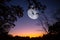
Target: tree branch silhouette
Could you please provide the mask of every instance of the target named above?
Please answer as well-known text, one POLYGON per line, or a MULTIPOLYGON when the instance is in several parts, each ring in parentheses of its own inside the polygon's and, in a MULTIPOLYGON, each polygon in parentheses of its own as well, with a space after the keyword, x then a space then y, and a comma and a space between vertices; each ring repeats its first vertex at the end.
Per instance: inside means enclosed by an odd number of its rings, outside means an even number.
POLYGON ((3 34, 7 33, 7 35, 11 28, 13 28, 15 26, 14 22, 17 21, 17 17, 21 18, 22 16, 23 18, 23 11, 22 7, 17 5, 17 6, 14 5, 8 6, 4 3, 6 2, 10 2, 12 0, 0 0, 0 35, 3 34))

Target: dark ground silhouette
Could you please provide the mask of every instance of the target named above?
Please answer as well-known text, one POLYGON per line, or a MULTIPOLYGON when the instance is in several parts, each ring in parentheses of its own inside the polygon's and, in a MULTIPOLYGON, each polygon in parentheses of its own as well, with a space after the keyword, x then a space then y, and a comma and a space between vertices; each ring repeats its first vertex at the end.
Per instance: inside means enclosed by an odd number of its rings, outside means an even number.
POLYGON ((56 22, 54 25, 49 27, 49 33, 48 34, 43 36, 44 37, 34 37, 36 38, 32 37, 32 38, 27 37, 23 37, 17 36, 13 37, 12 35, 4 34, 0 35, 0 40, 60 40, 60 30, 59 32, 60 28, 60 22, 56 22))

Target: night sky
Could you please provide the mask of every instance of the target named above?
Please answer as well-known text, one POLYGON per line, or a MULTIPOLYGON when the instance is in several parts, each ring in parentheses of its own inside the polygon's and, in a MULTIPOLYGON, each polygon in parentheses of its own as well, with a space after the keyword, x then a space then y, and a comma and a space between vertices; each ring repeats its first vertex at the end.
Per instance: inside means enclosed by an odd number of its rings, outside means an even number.
MULTIPOLYGON (((34 20, 29 18, 27 14, 28 5, 26 1, 24 0, 14 0, 12 1, 8 4, 19 5, 22 7, 23 7, 24 11, 24 16, 22 18, 18 18, 17 22, 15 22, 16 26, 10 30, 9 34, 11 34, 15 36, 17 35, 20 36, 28 36, 32 37, 37 36, 35 37, 40 36, 44 35, 42 34, 46 34, 46 33, 41 25, 42 24, 38 22, 39 20, 38 19, 34 20), (38 24, 40 25, 37 25, 38 24)), ((44 5, 48 6, 47 7, 45 11, 45 15, 46 15, 48 19, 48 23, 51 25, 56 22, 56 18, 55 20, 52 15, 55 14, 53 12, 57 9, 59 9, 60 8, 59 4, 60 6, 60 1, 58 0, 37 0, 39 1, 44 5)), ((43 15, 44 14, 41 14, 40 19, 44 22, 46 20, 43 15), (42 20, 42 18, 43 18, 43 19, 42 20)), ((47 31, 48 31, 48 30, 47 26, 43 23, 44 24, 47 31)))

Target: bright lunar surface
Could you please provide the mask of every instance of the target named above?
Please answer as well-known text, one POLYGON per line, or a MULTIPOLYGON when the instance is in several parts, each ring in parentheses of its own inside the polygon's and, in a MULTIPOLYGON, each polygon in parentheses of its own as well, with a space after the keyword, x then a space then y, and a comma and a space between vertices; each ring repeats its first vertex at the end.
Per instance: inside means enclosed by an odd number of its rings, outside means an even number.
POLYGON ((39 11, 36 9, 29 9, 28 12, 28 16, 32 19, 37 19, 39 16, 39 11))

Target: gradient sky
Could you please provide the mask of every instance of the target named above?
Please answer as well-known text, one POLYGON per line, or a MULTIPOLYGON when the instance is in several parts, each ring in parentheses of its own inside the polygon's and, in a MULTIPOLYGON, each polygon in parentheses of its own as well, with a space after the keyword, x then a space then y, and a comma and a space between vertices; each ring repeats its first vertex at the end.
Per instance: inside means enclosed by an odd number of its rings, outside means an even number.
MULTIPOLYGON (((19 20, 19 17, 16 23, 15 21, 16 26, 10 30, 9 34, 11 34, 15 36, 15 35, 22 36, 31 36, 29 37, 36 36, 41 36, 39 35, 43 36, 41 35, 46 33, 40 23, 38 22, 39 20, 38 19, 34 20, 30 19, 27 14, 27 11, 28 7, 26 6, 28 6, 26 2, 24 1, 26 0, 14 0, 12 1, 8 4, 18 5, 22 6, 24 10, 24 16, 21 18, 19 20), (40 25, 37 25, 37 23, 40 24, 40 25)), ((60 8, 59 4, 60 6, 60 1, 56 0, 58 1, 54 0, 37 0, 39 1, 44 5, 48 6, 47 7, 47 9, 45 11, 45 15, 47 16, 49 24, 51 25, 55 22, 57 21, 52 17, 53 13, 56 9, 60 8)), ((44 21, 46 20, 41 18, 44 18, 43 13, 40 17, 41 20, 44 21)), ((45 26, 45 27, 47 30, 49 29, 45 26)))

